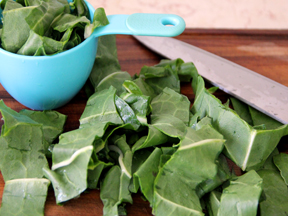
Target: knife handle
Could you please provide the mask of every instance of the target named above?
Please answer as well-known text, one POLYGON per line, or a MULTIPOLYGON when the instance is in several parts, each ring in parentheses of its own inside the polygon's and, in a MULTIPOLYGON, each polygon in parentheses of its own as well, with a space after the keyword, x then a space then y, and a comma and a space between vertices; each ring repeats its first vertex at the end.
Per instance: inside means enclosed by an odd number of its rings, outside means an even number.
POLYGON ((183 18, 177 15, 171 14, 164 14, 142 13, 136 13, 131 15, 111 15, 107 16, 109 21, 108 25, 96 28, 93 34, 96 37, 103 36, 101 35, 116 34, 138 35, 141 36, 157 36, 172 37, 176 36, 180 34, 184 31, 185 27, 185 22, 183 18))

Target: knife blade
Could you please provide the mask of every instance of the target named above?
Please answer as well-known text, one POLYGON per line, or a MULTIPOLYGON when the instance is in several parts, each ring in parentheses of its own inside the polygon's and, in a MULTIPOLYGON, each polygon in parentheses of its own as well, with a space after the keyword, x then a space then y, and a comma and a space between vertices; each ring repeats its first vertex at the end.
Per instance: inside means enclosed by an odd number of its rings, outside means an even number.
POLYGON ((240 100, 280 122, 284 124, 288 124, 288 87, 285 86, 251 70, 211 53, 194 46, 173 38, 166 37, 134 36, 137 40, 153 51, 161 55, 166 58, 173 59, 180 58, 186 62, 193 62, 197 69, 199 74, 213 85, 240 100))

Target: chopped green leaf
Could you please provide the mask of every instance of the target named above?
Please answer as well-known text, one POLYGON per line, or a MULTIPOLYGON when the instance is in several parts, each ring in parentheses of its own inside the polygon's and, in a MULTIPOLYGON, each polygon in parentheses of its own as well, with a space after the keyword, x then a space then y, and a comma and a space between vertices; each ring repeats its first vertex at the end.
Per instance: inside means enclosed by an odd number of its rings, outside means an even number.
POLYGON ((179 80, 177 72, 171 69, 170 65, 168 65, 164 67, 150 67, 144 66, 141 70, 140 74, 140 78, 144 78, 146 83, 150 86, 151 86, 154 91, 156 94, 160 94, 166 86, 167 87, 168 87, 179 93, 180 93, 180 80, 179 80))
POLYGON ((178 149, 171 157, 169 161, 161 168, 155 180, 154 193, 154 201, 152 204, 154 214, 173 215, 203 215, 201 205, 195 189, 196 189, 197 185, 206 180, 214 178, 217 173, 217 168, 215 161, 222 150, 224 141, 225 140, 219 139, 219 134, 211 129, 211 127, 204 127, 197 131, 187 127, 187 132, 178 149), (177 192, 173 189, 177 184, 177 192), (200 162, 201 166, 197 166, 200 162), (210 131, 212 133, 206 133, 210 131))
POLYGON ((4 119, 4 124, 2 128, 0 139, 0 167, 3 177, 5 181, 21 178, 42 178, 43 175, 42 168, 48 165, 46 158, 44 154, 43 134, 42 125, 34 121, 28 117, 20 114, 13 110, 7 107, 1 99, 0 104, 0 111, 4 119))
POLYGON ((132 199, 128 189, 130 180, 130 178, 122 172, 120 167, 116 165, 110 169, 106 175, 100 188, 100 197, 104 205, 103 211, 103 215, 114 215, 119 215, 118 208, 119 205, 123 202, 127 202, 132 203, 132 199))
POLYGON ((157 146, 167 142, 168 140, 168 136, 166 135, 154 126, 152 125, 148 125, 148 135, 146 136, 141 137, 133 146, 132 148, 133 152, 137 151, 137 150, 154 146, 157 146))
POLYGON ((116 124, 122 124, 123 122, 117 111, 116 107, 115 102, 116 89, 112 86, 108 89, 106 89, 99 92, 97 92, 91 96, 87 102, 87 104, 83 113, 80 119, 80 123, 81 125, 88 124, 98 123, 98 121, 103 122, 110 122, 116 124))
POLYGON ((273 156, 273 159, 274 163, 280 171, 280 173, 283 179, 288 186, 288 171, 287 167, 288 163, 288 155, 285 153, 280 153, 280 154, 273 156))
POLYGON ((7 51, 24 55, 36 56, 43 55, 53 55, 74 47, 81 43, 85 39, 84 35, 88 37, 97 27, 103 26, 109 24, 103 7, 95 10, 93 22, 90 21, 90 13, 84 0, 76 0, 70 3, 71 9, 67 0, 15 0, 3 0, 1 3, 1 19, 3 13, 3 22, 0 22, 1 26, 0 28, 1 46, 7 51))
POLYGON ((44 207, 46 199, 48 187, 50 183, 50 181, 46 179, 28 178, 24 179, 20 179, 10 180, 5 183, 2 200, 2 204, 0 210, 0 215, 6 216, 19 215, 44 216, 44 207))
POLYGON ((57 0, 47 0, 43 1, 40 1, 40 5, 34 7, 25 19, 26 23, 29 25, 30 31, 32 31, 41 36, 42 36, 46 35, 49 30, 50 30, 51 24, 55 19, 57 17, 63 13, 68 2, 67 1, 65 5, 57 0))
POLYGON ((152 114, 155 115, 165 114, 173 116, 181 120, 187 125, 188 125, 189 120, 189 116, 190 102, 187 97, 178 93, 171 89, 166 87, 163 91, 163 92, 153 99, 151 103, 152 109, 152 114))
POLYGON ((125 124, 129 124, 131 125, 133 130, 137 130, 140 126, 141 125, 137 117, 132 109, 126 102, 116 95, 115 98, 115 104, 119 114, 121 117, 124 123, 125 124))
POLYGON ((141 191, 147 200, 151 203, 153 203, 154 186, 154 182, 159 171, 160 158, 162 154, 162 153, 161 149, 157 148, 155 148, 155 149, 147 159, 139 168, 133 175, 133 181, 138 183, 133 183, 135 184, 139 184, 141 191))
POLYGON ((85 26, 84 39, 88 38, 97 27, 104 26, 109 24, 109 22, 105 13, 105 10, 102 8, 97 8, 94 13, 93 22, 85 26))
POLYGON ((98 44, 97 53, 93 67, 90 75, 89 80, 94 88, 96 88, 102 79, 103 79, 108 75, 114 72, 121 71, 119 62, 117 57, 116 40, 116 36, 114 35, 105 35, 107 36, 102 36, 98 38, 98 44))
POLYGON ((200 114, 201 118, 208 116, 212 118, 213 127, 223 135, 226 140, 225 145, 225 154, 231 159, 243 170, 259 169, 275 148, 282 137, 283 136, 288 134, 288 125, 285 125, 272 130, 258 130, 252 127, 245 121, 238 116, 235 111, 232 110, 221 103, 221 101, 209 93, 205 87, 203 78, 197 74, 194 74, 192 85, 193 89, 196 94, 194 103, 192 107, 192 112, 200 114))
POLYGON ((219 208, 218 215, 233 215, 238 216, 242 215, 253 216, 257 214, 257 210, 260 196, 262 191, 262 179, 253 169, 236 179, 237 180, 230 181, 230 185, 224 189, 222 194, 219 208))
POLYGON ((164 115, 151 115, 151 125, 158 129, 159 130, 163 133, 171 137, 178 138, 183 138, 186 132, 186 128, 187 129, 183 121, 173 116, 162 114, 164 115))
POLYGON ((259 171, 258 172, 259 176, 263 179, 263 186, 264 200, 259 204, 260 206, 260 212, 261 216, 283 216, 287 214, 288 210, 287 201, 288 203, 288 191, 287 186, 277 170, 272 170, 264 169, 259 171))
POLYGON ((116 94, 120 96, 123 91, 124 93, 124 87, 123 89, 122 85, 125 80, 130 80, 131 78, 130 74, 126 72, 118 71, 116 72, 114 72, 108 75, 100 81, 96 87, 95 88, 96 91, 100 91, 108 88, 111 86, 115 87, 117 89, 116 94))
POLYGON ((26 17, 28 16, 35 6, 31 7, 25 7, 12 10, 4 11, 3 14, 3 23, 5 23, 5 25, 3 25, 1 37, 1 44, 4 49, 10 52, 16 53, 25 43, 28 39, 30 30, 29 26, 25 20, 26 17))
POLYGON ((209 197, 207 199, 207 208, 209 215, 210 216, 217 216, 218 214, 219 209, 220 205, 221 192, 217 191, 211 191, 213 192, 209 193, 209 197))

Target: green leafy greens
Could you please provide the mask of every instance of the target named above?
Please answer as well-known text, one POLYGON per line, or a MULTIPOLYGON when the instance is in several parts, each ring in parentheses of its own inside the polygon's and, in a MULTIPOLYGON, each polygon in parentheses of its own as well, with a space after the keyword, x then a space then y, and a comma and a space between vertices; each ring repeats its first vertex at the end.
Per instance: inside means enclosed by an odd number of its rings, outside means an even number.
POLYGON ((50 181, 44 178, 43 169, 48 168, 48 163, 46 157, 51 156, 50 147, 56 139, 63 131, 63 127, 66 120, 66 116, 55 111, 41 111, 22 110, 18 113, 6 106, 2 100, 0 100, 0 111, 4 120, 4 123, 1 130, 0 143, 0 169, 4 179, 5 185, 0 212, 0 215, 43 215, 47 192, 50 181))
MULTIPOLYGON (((281 124, 234 98, 224 104, 213 95, 217 88, 206 89, 203 78, 199 75, 193 63, 185 63, 181 59, 165 60, 154 66, 144 66, 138 75, 132 77, 127 71, 122 71, 117 56, 115 35, 100 37, 98 50, 93 69, 85 87, 85 91, 89 97, 85 108, 79 120, 79 128, 62 134, 63 126, 67 117, 54 111, 39 112, 24 110, 18 113, 10 109, 1 100, 0 109, 4 120, 0 140, 0 168, 6 182, 0 214, 14 214, 10 207, 15 202, 22 206, 19 211, 32 215, 42 215, 48 184, 52 183, 57 204, 64 203, 79 196, 88 189, 100 189, 100 197, 104 205, 103 216, 125 215, 125 203, 133 203, 133 193, 141 193, 149 203, 154 215, 211 215, 216 216, 245 215, 284 215, 287 211, 288 193, 287 186, 288 176, 287 168, 288 158, 286 153, 279 153, 277 146, 280 139, 288 133, 288 126, 281 124), (180 93, 180 83, 190 81, 196 98, 191 103, 186 96, 180 93), (243 170, 236 177, 231 163, 243 170), (36 208, 32 209, 30 201, 37 198, 36 208), (26 189, 31 195, 31 200, 24 196, 26 189), (10 187, 20 188, 11 194, 10 187), (47 164, 51 160, 51 167, 47 164)), ((59 31, 65 31, 72 35, 74 30, 69 31, 71 26, 76 28, 86 22, 85 4, 80 1, 74 1, 71 5, 74 14, 64 14, 54 23, 59 31), (72 18, 76 14, 82 14, 76 19, 72 18)), ((5 11, 23 7, 17 3, 13 4, 7 0, 5 11)), ((36 35, 45 48, 48 43, 44 36, 36 35)), ((27 1, 31 7, 37 8, 41 1, 27 1)), ((58 46, 65 46, 64 38, 58 46)), ((86 27, 92 29, 100 23, 86 27)), ((37 24, 33 25, 43 31, 37 24)))
POLYGON ((26 178, 24 179, 17 179, 6 181, 2 199, 2 205, 0 211, 0 215, 10 216, 15 215, 25 215, 42 216, 44 211, 44 207, 46 199, 48 187, 50 183, 50 181, 46 179, 30 178, 26 178))
POLYGON ((3 26, 1 26, 1 47, 7 51, 23 55, 37 56, 42 55, 51 55, 73 48, 89 37, 96 28, 100 26, 104 26, 109 23, 103 8, 96 9, 91 23, 88 7, 83 0, 76 0, 70 3, 65 0, 28 0, 24 1, 2 0, 0 6, 3 11, 2 16, 3 26))

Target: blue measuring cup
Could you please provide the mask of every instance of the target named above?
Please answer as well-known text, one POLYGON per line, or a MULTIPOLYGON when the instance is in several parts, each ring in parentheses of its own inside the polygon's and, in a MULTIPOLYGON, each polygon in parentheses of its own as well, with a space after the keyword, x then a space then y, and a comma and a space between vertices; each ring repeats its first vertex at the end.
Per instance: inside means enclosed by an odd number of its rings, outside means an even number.
MULTIPOLYGON (((51 110, 62 106, 69 102, 83 87, 91 72, 97 51, 98 37, 103 35, 116 34, 136 35, 157 36, 176 36, 182 33, 185 28, 185 22, 181 17, 171 14, 153 14, 138 13, 130 15, 109 15, 108 19, 110 23, 106 26, 97 28, 89 37, 80 44, 69 50, 50 56, 26 56, 12 53, 0 48, 0 82, 9 94, 19 102, 29 108, 36 110, 51 110)), ((93 17, 95 9, 86 1, 90 13, 90 17, 93 17)))

